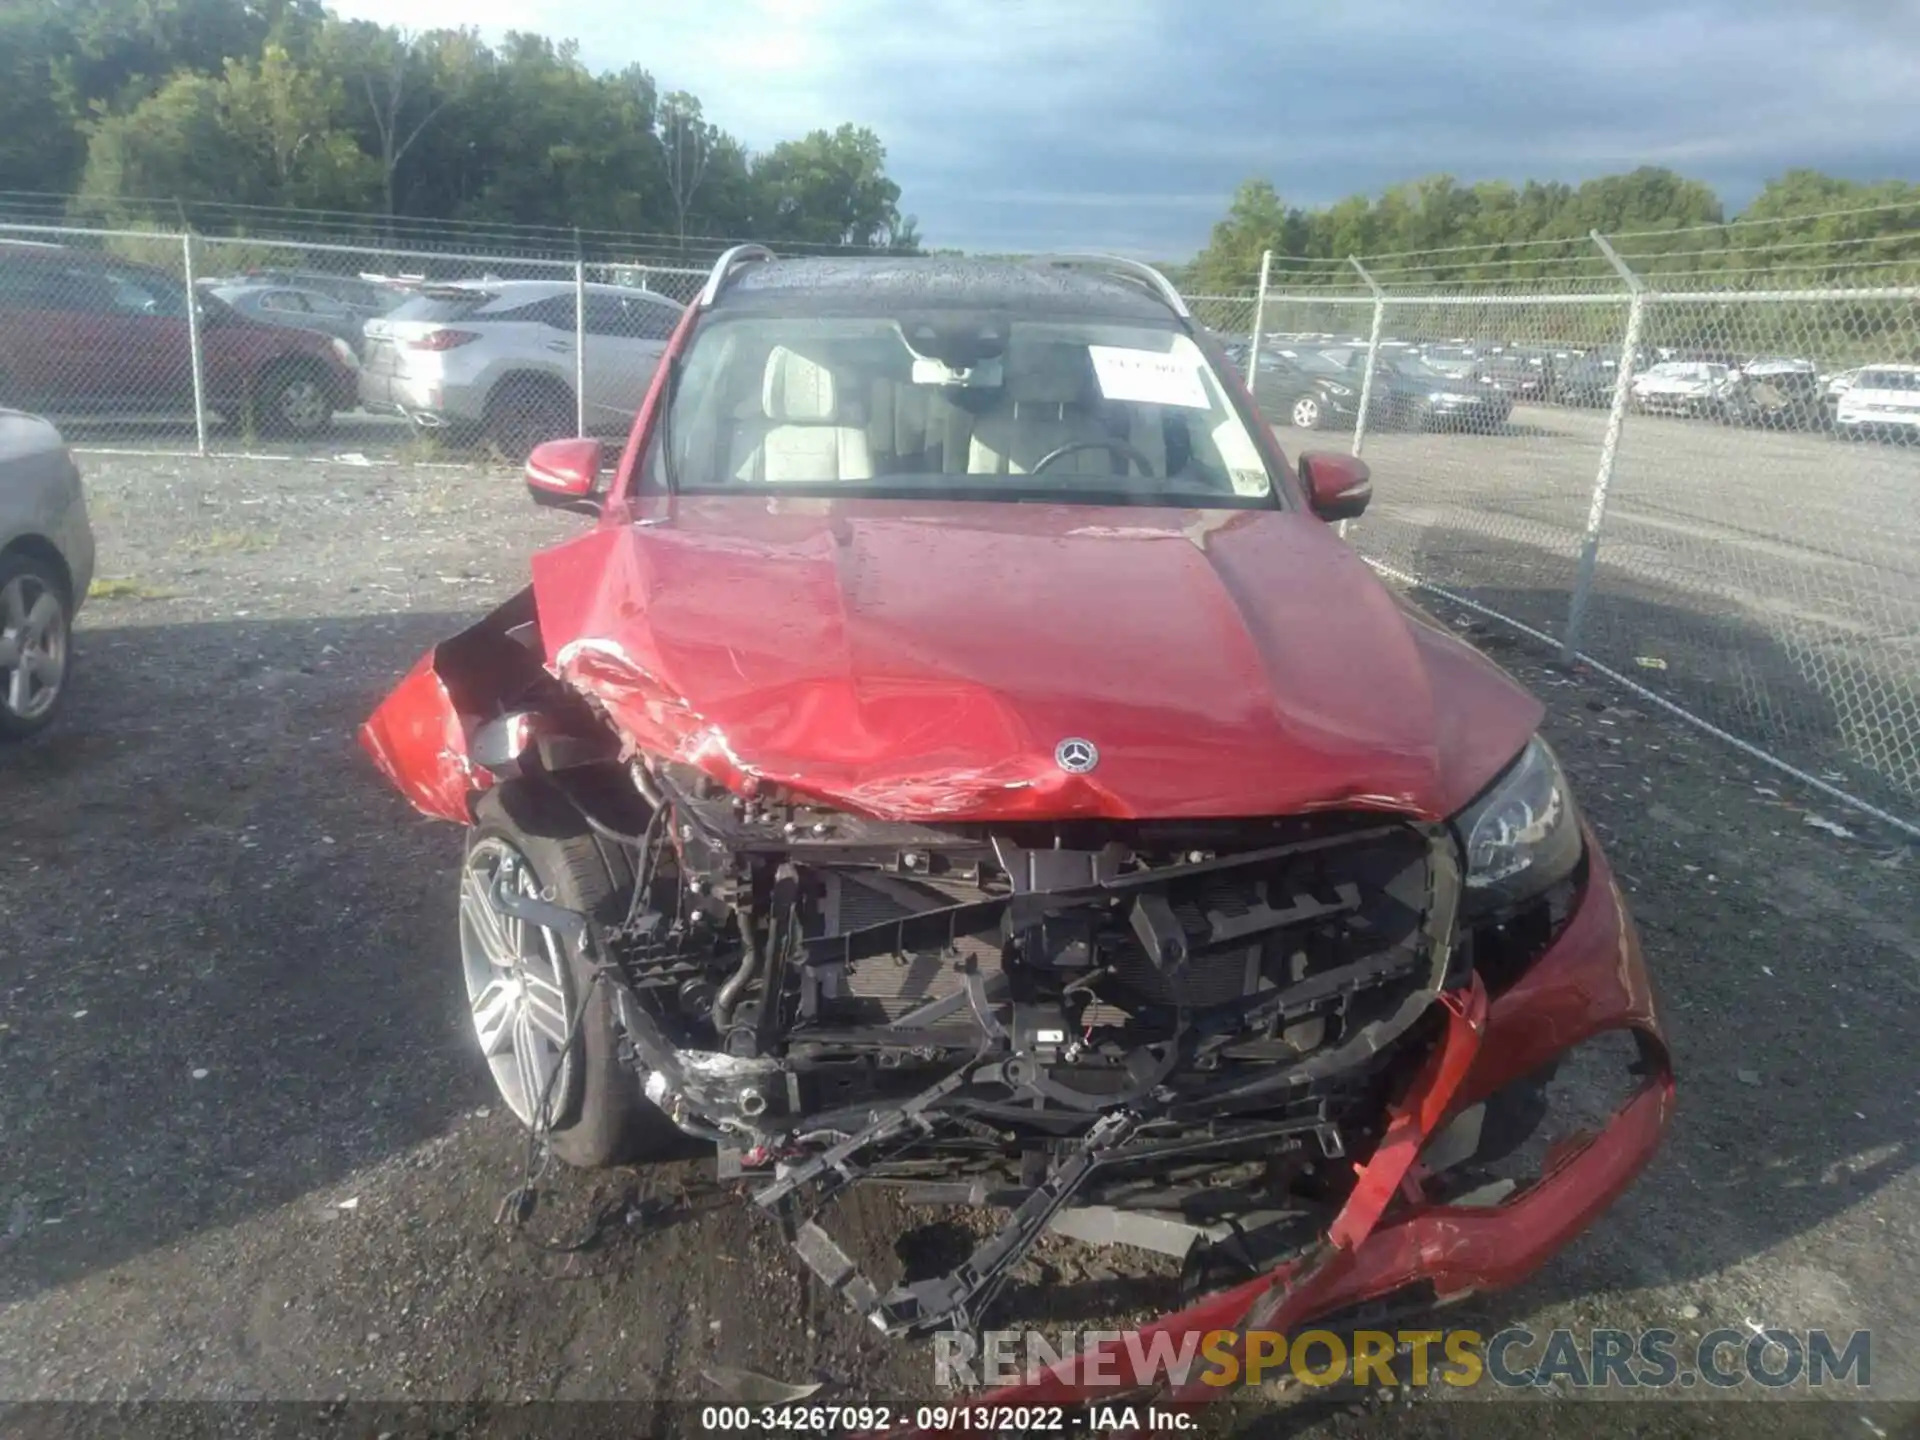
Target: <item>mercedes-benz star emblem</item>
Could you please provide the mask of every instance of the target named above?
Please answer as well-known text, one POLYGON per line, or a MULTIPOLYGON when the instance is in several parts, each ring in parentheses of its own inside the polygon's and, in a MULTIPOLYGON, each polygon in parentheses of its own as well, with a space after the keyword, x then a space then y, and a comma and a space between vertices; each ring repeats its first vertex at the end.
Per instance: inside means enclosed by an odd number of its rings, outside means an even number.
POLYGON ((1084 774, 1094 769, 1098 762, 1098 751, 1092 743, 1084 738, 1071 737, 1061 741, 1056 747, 1055 760, 1061 770, 1075 774, 1084 774))

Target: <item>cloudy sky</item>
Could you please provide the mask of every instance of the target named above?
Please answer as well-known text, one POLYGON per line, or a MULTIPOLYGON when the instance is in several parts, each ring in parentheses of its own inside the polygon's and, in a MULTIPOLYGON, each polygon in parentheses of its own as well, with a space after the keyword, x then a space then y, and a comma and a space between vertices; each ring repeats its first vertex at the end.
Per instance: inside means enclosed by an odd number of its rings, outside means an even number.
POLYGON ((340 13, 416 27, 476 25, 492 39, 511 27, 578 41, 594 69, 642 63, 662 86, 699 94, 710 117, 754 147, 848 120, 875 128, 889 148, 889 168, 929 244, 1032 250, 1082 245, 1180 259, 1199 247, 1240 180, 1264 175, 1293 203, 1315 205, 1437 171, 1472 179, 1578 179, 1652 163, 1709 181, 1735 209, 1768 177, 1801 165, 1862 179, 1920 177, 1920 0, 1137 0, 331 0, 340 13))

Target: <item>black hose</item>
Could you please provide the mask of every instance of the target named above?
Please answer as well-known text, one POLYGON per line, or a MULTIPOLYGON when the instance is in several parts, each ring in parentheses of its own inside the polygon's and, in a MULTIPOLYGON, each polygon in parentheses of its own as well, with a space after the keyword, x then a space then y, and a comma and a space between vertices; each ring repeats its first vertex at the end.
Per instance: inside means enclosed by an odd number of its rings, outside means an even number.
POLYGON ((635 760, 629 764, 629 772, 635 786, 656 813, 666 809, 666 801, 657 783, 641 761, 635 760))
POLYGON ((658 858, 659 832, 664 819, 664 812, 655 809, 651 813, 637 853, 626 923, 629 927, 636 923, 650 896, 658 858))
POLYGON ((753 933, 751 921, 745 908, 735 911, 743 943, 744 952, 738 968, 716 993, 712 1009, 714 1024, 723 1039, 731 1024, 734 1009, 759 967, 761 954, 753 933))

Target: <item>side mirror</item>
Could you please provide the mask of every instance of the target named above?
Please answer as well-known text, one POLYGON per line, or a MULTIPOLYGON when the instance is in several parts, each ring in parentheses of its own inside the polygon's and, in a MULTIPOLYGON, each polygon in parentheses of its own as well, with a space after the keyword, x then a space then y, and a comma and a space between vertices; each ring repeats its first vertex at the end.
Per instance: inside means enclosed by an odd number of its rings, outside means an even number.
POLYGON ((597 515, 602 507, 596 493, 601 467, 603 448, 600 440, 587 438, 570 438, 545 442, 535 447, 526 463, 523 477, 535 504, 597 515))
POLYGON ((1308 494, 1309 508, 1317 517, 1329 522, 1355 518, 1363 513, 1372 497, 1369 466, 1357 458, 1330 452, 1314 452, 1301 455, 1298 461, 1299 472, 1308 494))

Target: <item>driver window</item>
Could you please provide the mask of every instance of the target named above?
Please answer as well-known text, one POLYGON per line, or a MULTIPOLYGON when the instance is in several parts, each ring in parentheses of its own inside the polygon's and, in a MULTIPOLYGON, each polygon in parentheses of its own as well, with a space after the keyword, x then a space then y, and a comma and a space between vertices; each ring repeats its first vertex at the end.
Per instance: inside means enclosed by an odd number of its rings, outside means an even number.
POLYGON ((185 317, 184 291, 156 277, 109 271, 104 275, 112 291, 112 309, 118 313, 148 316, 185 317))

